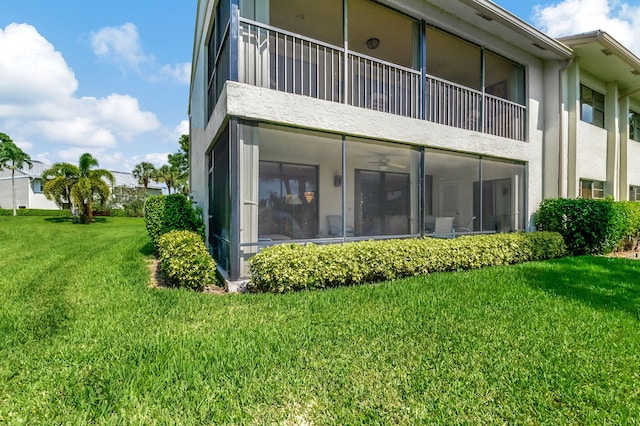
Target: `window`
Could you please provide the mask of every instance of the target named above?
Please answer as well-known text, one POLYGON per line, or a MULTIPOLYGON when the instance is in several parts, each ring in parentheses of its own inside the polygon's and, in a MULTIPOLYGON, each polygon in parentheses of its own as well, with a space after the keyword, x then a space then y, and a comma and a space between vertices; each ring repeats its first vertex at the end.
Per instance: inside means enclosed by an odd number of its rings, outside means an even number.
POLYGON ((581 85, 580 97, 581 107, 581 120, 587 123, 591 124, 604 129, 604 114, 605 109, 604 102, 604 95, 584 85, 581 85))
POLYGON ((629 201, 640 201, 640 186, 630 186, 629 189, 629 201))
POLYGON ((34 179, 32 183, 33 192, 36 193, 42 193, 43 191, 43 182, 39 179, 34 179))
POLYGON ((314 238, 318 233, 318 166, 286 163, 270 161, 259 161, 259 205, 258 222, 259 236, 264 240, 301 239, 314 238))
POLYGON ((631 110, 628 115, 629 119, 629 138, 636 141, 640 141, 640 114, 631 110))
POLYGON ((588 180, 580 179, 580 185, 581 189, 580 194, 581 198, 586 199, 600 199, 604 198, 604 182, 600 181, 588 180))

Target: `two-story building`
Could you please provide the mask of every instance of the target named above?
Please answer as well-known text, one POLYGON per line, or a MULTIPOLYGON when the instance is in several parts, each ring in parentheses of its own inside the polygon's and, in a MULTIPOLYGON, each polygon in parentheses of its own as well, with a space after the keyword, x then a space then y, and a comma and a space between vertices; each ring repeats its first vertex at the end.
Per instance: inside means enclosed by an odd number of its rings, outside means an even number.
MULTIPOLYGON (((609 178, 609 156, 605 158, 605 175, 588 166, 583 169, 577 165, 594 152, 581 139, 588 110, 580 99, 581 82, 595 91, 605 89, 619 111, 623 92, 634 89, 626 82, 612 92, 611 81, 586 65, 589 59, 575 59, 570 40, 556 41, 488 0, 199 0, 197 14, 190 95, 191 185, 195 202, 206 211, 208 242, 221 273, 231 282, 247 276, 246 260, 264 246, 290 241, 328 243, 354 240, 428 235, 439 218, 453 218, 454 229, 460 233, 527 231, 533 229, 533 216, 542 198, 550 196, 575 196, 589 181, 609 182, 619 188, 639 181, 630 173, 624 179, 609 178), (602 80, 604 85, 587 84, 602 80)), ((612 162, 629 159, 631 142, 621 142, 621 131, 612 144, 605 133, 603 153, 616 148, 612 162)), ((611 52, 621 66, 629 52, 620 46, 611 52)), ((592 105, 592 117, 598 116, 597 106, 592 105)))

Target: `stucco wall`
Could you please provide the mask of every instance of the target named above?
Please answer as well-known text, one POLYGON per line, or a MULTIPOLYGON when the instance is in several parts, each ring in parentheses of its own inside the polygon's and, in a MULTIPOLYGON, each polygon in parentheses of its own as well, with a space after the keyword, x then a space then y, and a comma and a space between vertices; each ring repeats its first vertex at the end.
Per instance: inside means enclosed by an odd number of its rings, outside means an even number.
POLYGON ((640 142, 629 140, 628 145, 628 185, 640 186, 640 142))
MULTIPOLYGON (((0 208, 7 209, 13 209, 12 196, 12 185, 10 177, 11 173, 7 170, 0 172, 0 208)), ((29 177, 17 175, 15 179, 16 207, 23 206, 29 207, 29 177)))
POLYGON ((577 179, 584 178, 602 181, 606 181, 607 177, 607 131, 603 129, 578 120, 577 127, 577 179))

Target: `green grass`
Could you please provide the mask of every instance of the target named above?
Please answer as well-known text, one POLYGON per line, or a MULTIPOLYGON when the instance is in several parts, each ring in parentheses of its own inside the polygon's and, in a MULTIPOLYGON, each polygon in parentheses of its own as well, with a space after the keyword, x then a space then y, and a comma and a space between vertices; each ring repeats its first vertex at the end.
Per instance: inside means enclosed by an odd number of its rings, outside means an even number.
POLYGON ((149 289, 145 259, 150 251, 141 219, 101 218, 93 225, 75 225, 62 218, 0 217, 0 424, 434 424, 630 424, 640 420, 640 262, 617 259, 584 257, 408 279, 375 285, 283 295, 210 295, 178 290, 149 289))

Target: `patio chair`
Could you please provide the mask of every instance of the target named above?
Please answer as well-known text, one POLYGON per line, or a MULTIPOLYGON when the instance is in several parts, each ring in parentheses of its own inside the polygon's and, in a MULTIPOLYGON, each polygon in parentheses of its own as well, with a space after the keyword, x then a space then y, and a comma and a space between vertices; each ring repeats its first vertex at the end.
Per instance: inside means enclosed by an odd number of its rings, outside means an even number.
POLYGON ((440 238, 452 238, 455 236, 455 232, 453 224, 454 217, 436 217, 435 222, 434 231, 432 234, 428 234, 428 236, 440 238))
POLYGON ((454 225, 454 228, 455 232, 466 232, 468 233, 473 232, 473 223, 476 218, 476 216, 472 216, 471 218, 465 226, 454 225))
MULTIPOLYGON (((328 235, 331 237, 338 237, 342 236, 342 215, 327 215, 328 225, 328 235)), ((346 236, 348 237, 354 235, 353 227, 346 225, 346 236)))

